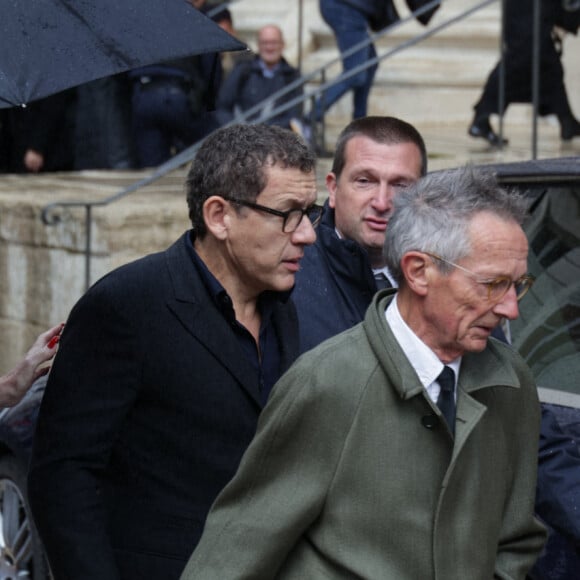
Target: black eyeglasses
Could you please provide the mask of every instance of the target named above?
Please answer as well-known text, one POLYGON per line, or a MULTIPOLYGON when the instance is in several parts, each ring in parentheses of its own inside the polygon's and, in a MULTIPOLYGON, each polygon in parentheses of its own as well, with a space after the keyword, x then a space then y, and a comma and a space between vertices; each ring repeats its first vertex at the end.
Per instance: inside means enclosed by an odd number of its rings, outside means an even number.
POLYGON ((231 202, 248 208, 267 213, 283 218, 282 231, 285 233, 292 233, 296 231, 302 221, 303 217, 307 216, 314 228, 319 222, 322 215, 323 207, 315 204, 303 209, 293 209, 286 211, 282 211, 274 209, 258 204, 244 200, 222 196, 220 196, 224 199, 231 202))
POLYGON ((436 254, 428 252, 423 252, 432 258, 438 260, 462 271, 470 276, 478 283, 486 286, 487 290, 487 300, 499 302, 505 295, 513 285, 515 289, 517 301, 521 300, 531 287, 535 280, 533 276, 528 274, 522 276, 516 280, 513 280, 507 276, 500 276, 496 278, 487 280, 483 279, 477 274, 436 254))

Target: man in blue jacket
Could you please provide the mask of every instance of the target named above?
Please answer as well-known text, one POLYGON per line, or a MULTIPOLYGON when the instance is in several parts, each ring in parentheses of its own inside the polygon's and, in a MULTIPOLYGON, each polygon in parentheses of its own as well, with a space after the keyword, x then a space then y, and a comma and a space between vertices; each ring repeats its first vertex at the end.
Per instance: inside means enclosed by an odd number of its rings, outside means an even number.
POLYGON ((309 350, 321 342, 361 321, 378 286, 384 287, 389 276, 382 250, 388 224, 393 208, 393 199, 397 191, 417 181, 427 170, 427 155, 423 138, 413 126, 397 118, 376 116, 353 120, 342 132, 338 139, 332 169, 325 179, 329 195, 317 233, 316 243, 305 250, 293 295, 300 321, 301 352, 309 350))
POLYGON ((269 124, 290 128, 290 120, 301 115, 301 103, 269 119, 265 119, 272 110, 302 94, 302 87, 298 86, 281 97, 269 103, 265 101, 273 94, 294 82, 300 75, 299 71, 290 65, 283 56, 284 41, 281 29, 274 25, 268 25, 261 28, 258 33, 258 54, 253 60, 243 60, 236 65, 221 87, 218 97, 216 114, 219 124, 223 125, 234 120, 238 114, 249 110, 261 103, 265 105, 255 114, 250 116, 249 121, 263 120, 269 124))
POLYGON ((535 508, 537 515, 548 525, 549 535, 544 551, 529 575, 530 580, 567 580, 573 578, 580 578, 580 509, 580 453, 578 447, 578 434, 561 428, 554 406, 545 404, 542 407, 537 486, 535 508))

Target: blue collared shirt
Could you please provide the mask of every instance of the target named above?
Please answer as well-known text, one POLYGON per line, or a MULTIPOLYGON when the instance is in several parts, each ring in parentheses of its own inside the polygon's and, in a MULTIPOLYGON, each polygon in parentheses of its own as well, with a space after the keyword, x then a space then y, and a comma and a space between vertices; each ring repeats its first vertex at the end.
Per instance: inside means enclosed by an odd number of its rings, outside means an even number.
POLYGON ((275 67, 269 68, 261 58, 258 62, 263 76, 270 79, 274 78, 276 74, 280 68, 280 64, 279 63, 274 66, 275 67))

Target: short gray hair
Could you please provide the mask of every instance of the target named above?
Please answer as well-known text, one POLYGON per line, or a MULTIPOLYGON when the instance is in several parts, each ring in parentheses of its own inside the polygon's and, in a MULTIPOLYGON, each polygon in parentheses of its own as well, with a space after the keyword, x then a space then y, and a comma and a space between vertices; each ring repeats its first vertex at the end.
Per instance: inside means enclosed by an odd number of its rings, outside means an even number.
MULTIPOLYGON (((394 212, 389 222, 383 250, 386 262, 392 274, 400 285, 404 280, 400 265, 403 255, 410 251, 417 251, 433 253, 453 262, 465 257, 470 253, 469 225, 473 217, 480 212, 490 212, 507 221, 514 221, 522 226, 527 214, 528 201, 521 195, 502 188, 491 171, 467 167, 430 173, 394 197, 394 212)), ((443 273, 451 268, 446 263, 437 262, 443 273)))

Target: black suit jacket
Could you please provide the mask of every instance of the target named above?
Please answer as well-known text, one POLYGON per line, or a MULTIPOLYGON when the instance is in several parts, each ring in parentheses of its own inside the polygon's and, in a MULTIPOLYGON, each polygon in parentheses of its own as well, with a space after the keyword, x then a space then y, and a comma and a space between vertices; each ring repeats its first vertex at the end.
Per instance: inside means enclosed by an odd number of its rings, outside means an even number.
MULTIPOLYGON (((56 580, 142 580, 146 578, 177 579, 201 533, 205 517, 214 498, 234 474, 243 453, 254 434, 261 407, 258 378, 223 315, 217 310, 194 266, 186 245, 186 234, 164 253, 151 255, 114 271, 95 284, 72 310, 62 337, 39 414, 29 477, 29 499, 56 580)), ((297 323, 293 303, 277 303, 272 321, 283 346, 282 359, 285 370, 298 353, 297 323)))

